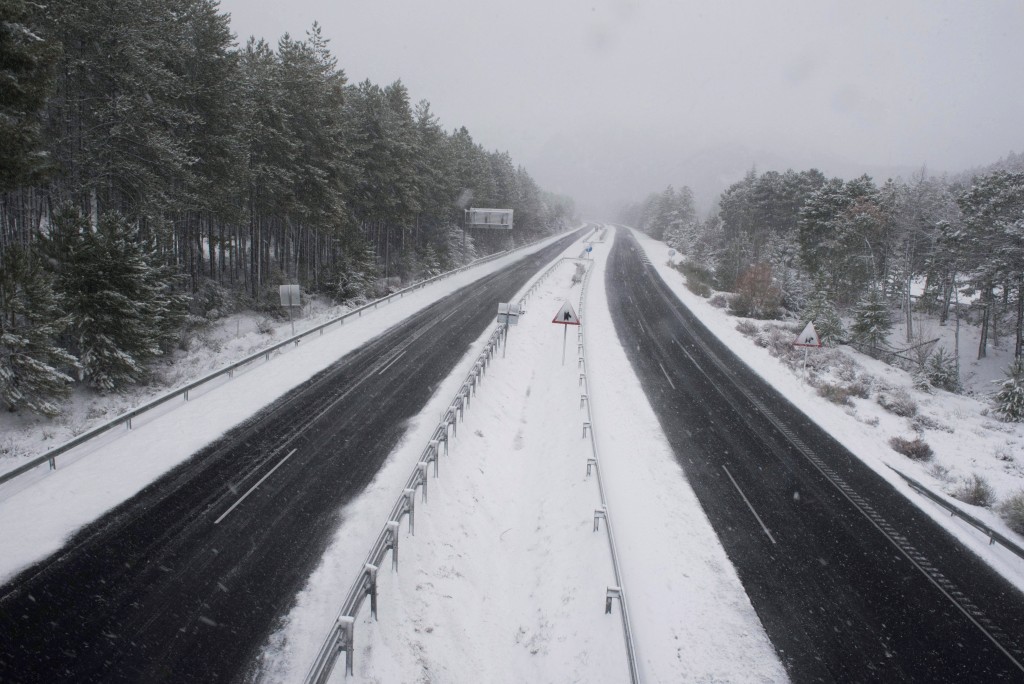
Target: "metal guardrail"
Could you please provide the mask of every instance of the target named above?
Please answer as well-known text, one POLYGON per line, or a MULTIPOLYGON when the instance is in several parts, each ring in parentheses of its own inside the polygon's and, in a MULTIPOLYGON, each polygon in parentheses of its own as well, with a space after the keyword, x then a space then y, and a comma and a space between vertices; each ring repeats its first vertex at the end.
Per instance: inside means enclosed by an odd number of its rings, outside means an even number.
POLYGON ((890 469, 897 473, 912 488, 949 512, 952 516, 960 518, 989 537, 989 544, 991 545, 997 542, 1019 557, 1024 559, 1024 549, 1017 544, 968 513, 962 510, 928 489, 924 485, 887 464, 890 469))
MULTIPOLYGON (((482 379, 499 345, 506 342, 507 326, 499 326, 492 334, 456 396, 444 414, 405 485, 402 495, 397 499, 385 524, 372 545, 362 569, 351 587, 341 608, 304 680, 305 684, 324 684, 330 677, 341 654, 345 653, 346 674, 353 674, 354 627, 356 618, 366 598, 370 597, 372 617, 377 615, 377 572, 390 551, 393 569, 397 569, 399 529, 403 516, 409 515, 409 533, 414 534, 415 497, 417 488, 422 488, 422 501, 427 502, 429 465, 434 463, 434 477, 438 475, 441 442, 447 456, 450 436, 456 437, 457 425, 482 379)), ((564 260, 576 260, 564 257, 555 261, 531 286, 519 300, 521 312, 525 313, 525 304, 539 285, 544 282, 564 260)))
POLYGON ((371 613, 376 618, 377 610, 377 571, 390 551, 392 558, 392 567, 397 570, 398 560, 399 526, 403 517, 409 516, 409 532, 414 535, 415 496, 417 488, 422 488, 422 501, 427 502, 428 486, 428 472, 431 462, 434 466, 434 477, 438 477, 441 445, 443 441, 446 456, 449 448, 449 437, 456 437, 458 420, 462 419, 499 345, 505 341, 507 327, 501 326, 492 332, 483 350, 432 435, 407 481, 402 494, 396 501, 386 522, 370 549, 360 574, 352 585, 333 624, 304 680, 308 684, 322 684, 328 680, 341 653, 346 655, 346 674, 353 673, 354 622, 365 599, 370 597, 371 613))
POLYGON ((641 682, 629 616, 626 594, 613 529, 611 516, 600 467, 600 460, 592 411, 589 382, 586 372, 585 349, 585 330, 584 317, 586 292, 593 268, 588 268, 581 289, 579 301, 579 313, 581 324, 578 334, 578 356, 579 382, 581 390, 580 408, 586 408, 588 420, 583 423, 583 438, 589 435, 592 454, 587 464, 587 474, 595 472, 602 506, 594 512, 594 530, 599 529, 600 519, 604 519, 612 562, 615 585, 608 588, 606 598, 606 613, 610 613, 613 599, 619 599, 623 631, 631 682, 637 684, 641 682))
POLYGON ((484 257, 456 269, 432 277, 376 300, 300 333, 165 394, 88 431, 57 447, 15 468, 0 475, 0 485, 16 478, 45 463, 49 464, 51 470, 56 470, 56 457, 121 425, 132 430, 132 419, 178 397, 183 397, 186 402, 189 398, 189 392, 213 380, 225 375, 232 377, 236 370, 264 357, 268 362, 272 354, 290 344, 298 345, 301 340, 315 333, 323 334, 324 329, 354 316, 361 317, 362 313, 427 285, 536 244, 552 236, 548 236, 535 242, 484 257))

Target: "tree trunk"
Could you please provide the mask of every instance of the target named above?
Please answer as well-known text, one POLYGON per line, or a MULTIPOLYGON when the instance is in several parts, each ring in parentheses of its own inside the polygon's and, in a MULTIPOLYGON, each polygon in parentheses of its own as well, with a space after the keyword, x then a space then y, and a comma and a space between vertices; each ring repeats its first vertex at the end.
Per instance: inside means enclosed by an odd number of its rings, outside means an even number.
POLYGON ((1021 358, 1024 353, 1024 274, 1019 274, 1017 280, 1017 317, 1015 341, 1015 358, 1021 358))
POLYGON ((980 359, 987 357, 987 345, 990 326, 990 321, 992 305, 991 296, 991 286, 986 286, 983 296, 983 302, 982 318, 978 354, 977 358, 980 359))
POLYGON ((906 332, 906 340, 909 344, 913 339, 912 301, 911 286, 912 288, 912 278, 909 272, 906 279, 905 300, 906 332))

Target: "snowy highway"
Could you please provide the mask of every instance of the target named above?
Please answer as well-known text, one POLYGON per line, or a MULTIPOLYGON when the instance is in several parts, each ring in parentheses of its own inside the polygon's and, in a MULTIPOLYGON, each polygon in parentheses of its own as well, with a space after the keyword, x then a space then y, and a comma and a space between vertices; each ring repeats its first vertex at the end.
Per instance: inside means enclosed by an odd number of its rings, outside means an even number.
POLYGON ((0 590, 0 682, 114 681, 232 681, 244 678, 277 620, 294 599, 338 523, 338 508, 367 485, 403 434, 407 419, 416 415, 478 335, 492 324, 496 301, 507 301, 532 275, 577 237, 568 236, 459 292, 442 299, 371 341, 239 426, 117 508, 77 533, 61 551, 22 572, 0 590))
POLYGON ((608 298, 616 329, 675 453, 737 571, 765 629, 794 681, 1020 681, 1024 674, 1024 596, 769 387, 704 328, 663 283, 630 232, 620 229, 609 262, 607 277, 608 298))
MULTIPOLYGON (((416 519, 416 537, 403 533, 403 569, 382 574, 379 620, 362 611, 356 624, 356 681, 468 681, 626 681, 621 628, 602 608, 611 575, 606 543, 591 531, 596 498, 579 430, 582 385, 574 358, 560 365, 562 331, 548 321, 562 303, 579 297, 572 261, 583 247, 577 232, 414 313, 289 392, 72 537, 62 550, 15 576, 0 591, 0 682, 103 681, 300 681, 364 554, 366 532, 381 523, 380 515, 448 396, 444 389, 493 324, 496 302, 511 301, 556 256, 569 257, 537 291, 501 359, 495 360, 416 519)), ((608 485, 643 681, 1020 681, 1024 597, 779 395, 710 334, 659 278, 629 231, 611 229, 595 245, 586 311, 588 384, 608 485)), ((87 459, 56 474, 65 478, 100 466, 87 459)), ((122 441, 145 439, 145 427, 122 441)), ((340 666, 331 681, 346 679, 340 666)))

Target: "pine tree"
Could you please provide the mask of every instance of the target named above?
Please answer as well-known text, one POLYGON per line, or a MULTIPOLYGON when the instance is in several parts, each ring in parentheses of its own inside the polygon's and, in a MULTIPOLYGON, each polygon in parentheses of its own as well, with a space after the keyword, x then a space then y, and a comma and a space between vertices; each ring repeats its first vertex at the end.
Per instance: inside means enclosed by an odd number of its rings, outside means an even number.
POLYGON ((59 413, 58 401, 68 395, 73 379, 66 371, 76 366, 75 358, 57 344, 57 337, 70 320, 61 310, 61 302, 53 288, 51 278, 41 267, 39 260, 22 248, 9 246, 0 259, 0 399, 11 411, 23 408, 43 415, 52 416, 59 413))
POLYGON ((841 317, 824 288, 818 287, 808 301, 803 313, 803 319, 813 322, 820 339, 825 346, 833 346, 841 341, 845 337, 846 333, 841 317))
POLYGON ((0 192, 37 179, 48 162, 41 140, 42 121, 40 116, 53 80, 52 68, 57 54, 56 48, 42 37, 31 13, 35 5, 23 0, 0 0, 0 93, 0 192))
POLYGON ((940 347, 929 358, 925 365, 925 376, 930 385, 942 389, 952 392, 958 392, 961 388, 957 365, 954 359, 945 349, 940 347))
POLYGON ((76 213, 64 213, 57 218, 54 234, 47 238, 45 247, 57 264, 59 289, 72 313, 70 332, 70 347, 78 355, 82 379, 101 391, 111 391, 145 380, 148 375, 145 362, 161 354, 175 335, 184 316, 185 298, 175 294, 164 269, 154 266, 154 255, 139 239, 137 231, 121 216, 114 214, 104 216, 97 231, 92 233, 83 217, 76 213))
POLYGON ((1018 422, 1024 421, 1024 359, 1016 358, 1006 371, 1007 379, 1002 384, 995 396, 996 409, 1007 421, 1018 422))
POLYGON ((885 342, 892 327, 892 323, 888 304, 877 290, 872 290, 868 296, 859 303, 854 312, 854 322, 851 329, 856 341, 866 346, 868 355, 876 356, 880 348, 885 342))

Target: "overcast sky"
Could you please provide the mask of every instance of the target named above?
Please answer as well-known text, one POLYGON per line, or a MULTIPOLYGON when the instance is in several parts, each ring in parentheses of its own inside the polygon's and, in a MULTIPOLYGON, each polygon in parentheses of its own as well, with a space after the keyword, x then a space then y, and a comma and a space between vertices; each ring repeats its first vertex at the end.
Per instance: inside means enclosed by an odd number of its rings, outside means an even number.
POLYGON ((843 1, 517 0, 221 0, 241 44, 250 34, 275 42, 285 31, 300 38, 316 19, 351 83, 367 79, 382 85, 401 78, 414 101, 426 98, 447 129, 465 125, 482 146, 509 152, 544 188, 573 196, 589 217, 611 219, 615 204, 638 199, 669 184, 692 186, 706 208, 714 194, 755 164, 759 170, 818 167, 829 174, 848 175, 865 171, 880 176, 926 166, 931 172, 956 171, 992 162, 1010 151, 1024 151, 1024 1, 873 0, 843 1))

